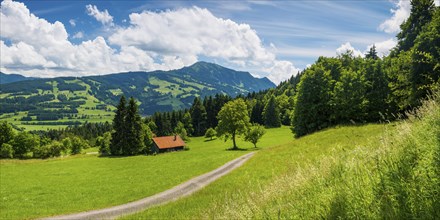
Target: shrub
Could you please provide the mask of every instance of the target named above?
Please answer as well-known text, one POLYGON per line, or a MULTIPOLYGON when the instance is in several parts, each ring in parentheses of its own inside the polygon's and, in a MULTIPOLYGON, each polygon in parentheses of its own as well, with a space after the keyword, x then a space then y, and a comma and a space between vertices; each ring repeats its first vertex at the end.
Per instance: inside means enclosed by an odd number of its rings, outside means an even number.
POLYGON ((13 158, 14 152, 12 145, 11 145, 7 143, 3 143, 0 147, 0 157, 3 158, 13 158))

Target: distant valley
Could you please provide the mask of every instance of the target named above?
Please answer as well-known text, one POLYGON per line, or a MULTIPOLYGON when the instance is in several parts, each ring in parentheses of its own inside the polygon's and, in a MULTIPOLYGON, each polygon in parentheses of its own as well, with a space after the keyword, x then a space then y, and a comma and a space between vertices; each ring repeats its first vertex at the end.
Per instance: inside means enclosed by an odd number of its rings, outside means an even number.
POLYGON ((44 130, 49 127, 53 128, 89 122, 98 122, 109 121, 113 116, 114 107, 123 93, 126 97, 134 96, 138 101, 140 113, 144 115, 150 115, 157 111, 168 111, 187 108, 191 106, 193 99, 198 96, 207 96, 219 93, 234 96, 276 87, 268 78, 254 78, 249 72, 240 72, 207 62, 198 62, 191 66, 176 70, 164 71, 119 73, 99 76, 75 77, 41 78, 29 78, 18 75, 1 74, 0 99, 0 119, 9 121, 19 127, 23 127, 29 130, 44 130))

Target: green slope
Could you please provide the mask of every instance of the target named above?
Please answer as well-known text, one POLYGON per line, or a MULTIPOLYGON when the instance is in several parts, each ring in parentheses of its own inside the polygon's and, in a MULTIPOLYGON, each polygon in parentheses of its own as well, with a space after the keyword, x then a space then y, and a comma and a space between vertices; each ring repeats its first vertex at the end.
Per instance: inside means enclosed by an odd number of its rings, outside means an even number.
POLYGON ((411 116, 409 120, 396 124, 372 125, 352 127, 342 127, 323 131, 298 139, 291 143, 276 147, 265 149, 259 152, 242 167, 191 196, 163 206, 152 208, 138 214, 125 217, 129 219, 293 219, 438 219, 440 215, 440 101, 437 95, 437 102, 431 100, 418 112, 417 117, 411 116))
POLYGON ((210 63, 200 62, 188 67, 170 71, 134 72, 76 78, 72 77, 62 77, 50 79, 37 79, 3 84, 0 88, 0 120, 6 120, 19 127, 28 130, 44 130, 48 128, 56 128, 86 122, 96 122, 111 121, 114 108, 122 94, 128 97, 133 96, 139 101, 141 114, 146 115, 152 114, 157 111, 171 111, 190 107, 195 97, 213 95, 221 93, 233 96, 250 92, 268 89, 275 85, 266 78, 262 79, 253 78, 248 72, 239 72, 210 63))

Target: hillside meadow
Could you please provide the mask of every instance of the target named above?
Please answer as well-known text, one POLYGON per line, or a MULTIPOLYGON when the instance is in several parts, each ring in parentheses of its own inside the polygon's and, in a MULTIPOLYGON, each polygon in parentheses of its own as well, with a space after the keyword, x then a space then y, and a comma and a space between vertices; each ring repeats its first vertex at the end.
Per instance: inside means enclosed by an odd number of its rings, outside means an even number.
POLYGON ((254 150, 258 150, 293 141, 293 136, 288 127, 273 129, 268 129, 266 134, 258 144, 259 148, 255 149, 252 144, 239 139, 238 146, 244 150, 238 151, 225 150, 233 143, 217 139, 210 141, 204 138, 192 138, 188 145, 191 150, 150 156, 114 157, 100 157, 96 155, 82 155, 44 160, 33 159, 29 160, 0 160, 0 177, 1 181, 0 188, 1 199, 0 206, 0 219, 20 219, 35 218, 97 209, 130 202, 168 189, 193 177, 212 170, 235 158, 254 150))
POLYGON ((386 124, 332 128, 309 135, 289 143, 261 150, 243 166, 191 196, 168 204, 149 209, 137 214, 124 217, 126 219, 254 219, 418 219, 438 219, 440 215, 440 104, 439 95, 436 101, 430 100, 416 113, 410 114, 407 120, 392 124, 386 124))

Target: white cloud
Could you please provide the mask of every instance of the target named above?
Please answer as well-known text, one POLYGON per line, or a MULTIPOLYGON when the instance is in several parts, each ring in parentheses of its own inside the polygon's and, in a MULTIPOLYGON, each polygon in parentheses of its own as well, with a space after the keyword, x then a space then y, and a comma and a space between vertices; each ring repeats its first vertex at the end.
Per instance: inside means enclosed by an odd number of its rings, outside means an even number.
POLYGON ((88 4, 90 5, 86 5, 86 10, 88 15, 93 17, 98 21, 105 25, 113 25, 113 18, 106 9, 104 11, 100 11, 97 7, 96 5, 92 5, 88 4))
POLYGON ((363 57, 364 55, 364 53, 360 52, 362 51, 356 49, 352 46, 350 42, 345 42, 347 43, 343 44, 338 48, 336 50, 337 55, 343 54, 344 53, 348 51, 352 51, 354 56, 359 56, 363 57))
POLYGON ((411 8, 411 4, 410 1, 406 0, 398 0, 400 1, 396 2, 395 1, 396 9, 391 9, 391 13, 394 15, 392 17, 384 21, 379 27, 379 29, 387 33, 396 33, 400 31, 400 26, 410 15, 411 8))
POLYGON ((71 37, 74 39, 82 39, 84 36, 83 32, 80 31, 78 32, 74 35, 71 37))
POLYGON ((71 26, 75 27, 76 25, 76 21, 74 19, 70 19, 69 22, 71 26))
MULTIPOLYGON (((279 64, 275 56, 270 50, 273 45, 268 49, 265 47, 255 31, 248 24, 239 24, 233 21, 216 17, 208 10, 195 7, 191 8, 185 8, 172 11, 153 12, 147 11, 140 13, 134 13, 130 14, 129 26, 125 28, 118 28, 116 32, 109 37, 109 42, 122 47, 135 47, 153 54, 158 54, 164 56, 163 63, 176 68, 191 64, 200 56, 208 57, 217 59, 220 58, 233 66, 243 69, 260 69, 258 76, 266 76, 268 72, 262 73, 262 70, 267 70, 279 64), (178 56, 180 60, 174 58, 178 56)), ((290 77, 290 72, 285 74, 286 78, 290 77)), ((293 69, 293 64, 289 62, 293 69)), ((272 77, 273 80, 278 77, 272 77)))
MULTIPOLYGON (((238 24, 233 21, 216 17, 209 10, 196 7, 171 11, 134 13, 130 14, 129 25, 125 27, 114 26, 112 17, 105 11, 99 11, 96 6, 88 5, 87 9, 89 14, 104 24, 112 24, 108 39, 99 36, 94 39, 75 44, 69 41, 69 36, 63 24, 58 21, 51 23, 32 14, 24 4, 6 0, 1 3, 1 12, 2 40, 1 67, 3 71, 17 72, 30 76, 51 77, 73 75, 77 76, 126 71, 149 71, 158 69, 165 70, 180 68, 197 62, 199 57, 207 57, 225 64, 233 68, 237 67, 243 70, 252 70, 253 74, 260 77, 267 76, 276 83, 286 79, 297 72, 297 68, 289 61, 279 61, 271 51, 264 46, 256 31, 246 24, 238 24), (117 50, 112 47, 117 46, 117 50)), ((78 32, 70 38, 77 39, 84 37, 84 32, 78 32)))
POLYGON ((270 74, 268 76, 269 79, 273 82, 277 84, 291 77, 292 75, 296 75, 300 71, 298 68, 294 67, 292 63, 287 61, 276 61, 274 66, 269 69, 270 74))
MULTIPOLYGON (((374 45, 376 46, 376 50, 379 57, 387 56, 390 52, 390 50, 396 46, 397 45, 397 41, 393 38, 380 42, 376 42, 374 45)), ((373 45, 369 45, 366 51, 364 52, 366 53, 373 45)))

